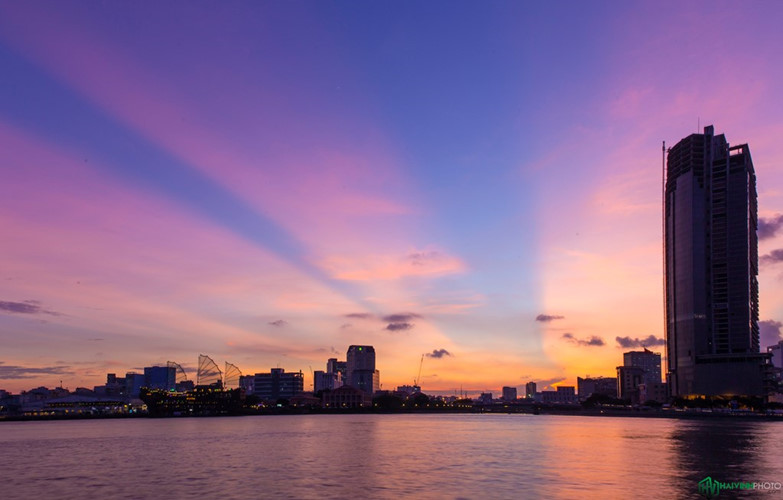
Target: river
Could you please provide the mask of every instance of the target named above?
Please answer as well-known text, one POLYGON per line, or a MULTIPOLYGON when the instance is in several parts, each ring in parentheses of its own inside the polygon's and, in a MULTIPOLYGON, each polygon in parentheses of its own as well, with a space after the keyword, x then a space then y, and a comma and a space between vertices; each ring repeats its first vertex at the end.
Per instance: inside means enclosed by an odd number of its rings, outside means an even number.
POLYGON ((769 490, 721 492, 721 496, 783 499, 783 493, 773 484, 783 482, 783 423, 749 421, 741 419, 691 420, 541 415, 397 414, 393 415, 313 415, 204 418, 0 422, 0 497, 4 499, 49 498, 210 498, 419 498, 698 498, 697 483, 708 476, 717 481, 767 483, 769 490))

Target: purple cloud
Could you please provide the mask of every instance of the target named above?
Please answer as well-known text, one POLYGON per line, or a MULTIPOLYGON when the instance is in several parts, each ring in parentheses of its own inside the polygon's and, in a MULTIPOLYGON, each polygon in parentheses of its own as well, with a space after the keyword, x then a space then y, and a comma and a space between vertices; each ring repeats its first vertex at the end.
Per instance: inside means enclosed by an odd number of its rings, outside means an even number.
POLYGON ((4 311, 12 313, 38 315, 36 314, 60 315, 59 313, 43 309, 38 301, 31 300, 21 302, 5 301, 0 301, 0 311, 4 311))
POLYGON ((65 375, 73 373, 68 366, 45 367, 35 368, 11 365, 5 365, 0 361, 0 379, 23 379, 34 378, 43 375, 65 375))
POLYGON ((384 329, 391 331, 403 331, 411 329, 414 325, 412 323, 404 322, 392 322, 387 325, 384 329))
POLYGON ((360 319, 370 319, 374 318, 374 315, 369 313, 350 313, 343 315, 347 318, 360 319))
POLYGON ((783 249, 776 249, 767 254, 760 257, 760 264, 774 264, 783 261, 783 249))
POLYGON ((758 218, 758 230, 757 232, 759 240, 768 239, 774 237, 783 226, 783 215, 778 214, 776 216, 768 218, 758 218))
POLYGON ((402 322, 409 322, 414 319, 421 318, 421 316, 417 314, 413 313, 400 313, 396 314, 393 314, 382 317, 383 321, 391 323, 402 322))
POLYGON ((587 339, 580 339, 576 337, 571 333, 563 333, 562 338, 567 340, 570 342, 580 346, 604 346, 605 344, 604 340, 597 336, 592 336, 587 339))
POLYGON ((616 337, 616 341, 620 347, 624 348, 643 347, 665 345, 665 339, 656 337, 653 334, 645 338, 632 338, 628 336, 624 337, 616 337))
POLYGON ((783 327, 783 323, 773 320, 764 320, 759 321, 760 341, 760 347, 762 352, 765 352, 767 347, 775 345, 783 339, 783 335, 781 332, 781 328, 783 327))

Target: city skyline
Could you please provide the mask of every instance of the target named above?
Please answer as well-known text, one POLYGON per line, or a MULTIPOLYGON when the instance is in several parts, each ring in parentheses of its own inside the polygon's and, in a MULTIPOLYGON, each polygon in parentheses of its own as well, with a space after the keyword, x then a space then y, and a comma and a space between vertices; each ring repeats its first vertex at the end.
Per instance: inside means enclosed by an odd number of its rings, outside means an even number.
POLYGON ((783 104, 775 93, 783 83, 783 69, 773 63, 783 42, 776 24, 783 7, 769 1, 737 6, 710 3, 637 5, 484 5, 435 3, 399 5, 307 4, 69 5, 0 4, 0 169, 0 229, 2 233, 0 287, 0 388, 15 392, 40 385, 99 385, 106 375, 175 360, 191 371, 199 351, 236 364, 246 375, 276 366, 292 371, 316 367, 353 345, 375 345, 384 388, 413 383, 424 352, 421 386, 434 392, 516 386, 537 380, 540 389, 588 375, 611 377, 622 353, 642 346, 664 353, 661 242, 661 140, 669 145, 711 123, 735 144, 751 143, 759 193, 759 270, 761 349, 778 341, 783 320, 783 238, 777 234, 783 222, 783 104))

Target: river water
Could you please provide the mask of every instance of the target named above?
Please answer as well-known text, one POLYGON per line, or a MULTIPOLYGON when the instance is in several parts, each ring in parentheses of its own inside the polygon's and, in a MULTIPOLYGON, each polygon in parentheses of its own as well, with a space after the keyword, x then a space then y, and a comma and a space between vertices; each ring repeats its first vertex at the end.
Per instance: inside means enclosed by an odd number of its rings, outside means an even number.
MULTIPOLYGON (((391 498, 698 498, 697 483, 708 476, 723 482, 783 482, 783 422, 751 422, 744 420, 686 420, 536 415, 402 414, 398 415, 317 415, 205 418, 0 422, 0 499, 43 498, 391 498)), ((766 498, 783 500, 783 490, 722 491, 720 497, 766 498)))

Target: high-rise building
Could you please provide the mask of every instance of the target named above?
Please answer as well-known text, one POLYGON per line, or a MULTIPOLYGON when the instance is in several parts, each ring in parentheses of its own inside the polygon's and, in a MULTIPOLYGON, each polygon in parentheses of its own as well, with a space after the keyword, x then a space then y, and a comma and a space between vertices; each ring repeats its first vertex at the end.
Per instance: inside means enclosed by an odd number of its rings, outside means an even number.
POLYGON ((525 397, 528 399, 534 399, 537 391, 537 388, 536 383, 531 381, 532 382, 528 382, 525 386, 525 397))
POLYGON ((174 367, 163 366, 144 367, 144 386, 150 389, 155 389, 167 391, 174 391, 176 383, 176 372, 174 367))
MULTIPOLYGON (((138 398, 141 389, 145 384, 146 380, 146 376, 144 374, 140 374, 133 372, 127 372, 125 378, 125 392, 129 397, 134 398, 138 398)), ((167 380, 167 384, 169 382, 167 373, 167 380)))
POLYGON ((748 145, 729 146, 723 134, 716 136, 712 126, 707 126, 702 134, 691 134, 668 151, 665 188, 665 279, 666 299, 667 377, 672 396, 734 394, 739 395, 763 395, 764 354, 759 354, 758 301, 757 199, 755 174, 748 145))
POLYGON ((770 375, 769 379, 770 387, 770 401, 772 402, 783 403, 783 339, 776 344, 767 348, 767 351, 770 357, 770 375))
POLYGON ((375 351, 373 346, 350 345, 348 349, 346 363, 346 376, 344 384, 361 390, 369 394, 373 394, 380 389, 379 376, 379 371, 375 369, 375 351))
POLYGON ((517 398, 517 387, 512 387, 504 386, 502 389, 502 399, 505 401, 515 401, 517 398))
POLYGON ((624 366, 629 367, 640 367, 643 371, 642 379, 641 383, 648 384, 652 384, 661 383, 661 354, 653 352, 645 348, 643 351, 630 351, 623 354, 624 366))

